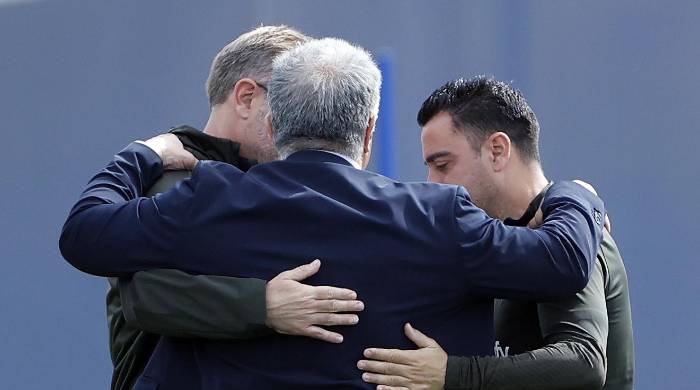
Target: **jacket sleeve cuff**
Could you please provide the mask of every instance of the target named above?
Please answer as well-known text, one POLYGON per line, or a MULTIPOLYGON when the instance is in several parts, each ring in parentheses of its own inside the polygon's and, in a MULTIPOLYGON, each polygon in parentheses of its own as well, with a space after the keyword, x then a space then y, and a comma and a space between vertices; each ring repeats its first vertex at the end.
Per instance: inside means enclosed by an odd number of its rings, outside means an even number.
MULTIPOLYGON (((115 156, 117 160, 121 158, 127 161, 133 161, 136 169, 136 175, 141 181, 141 188, 144 189, 150 188, 163 174, 165 170, 161 157, 152 149, 144 143, 139 141, 135 141, 130 144, 115 156)), ((145 189, 142 193, 137 194, 140 196, 145 195, 145 189)))
POLYGON ((266 323, 266 316, 267 312, 266 305, 266 287, 267 283, 265 280, 251 279, 253 285, 251 286, 252 290, 250 295, 251 299, 250 318, 250 324, 256 327, 267 328, 266 323))
POLYGON ((470 370, 469 361, 472 358, 452 356, 448 356, 447 365, 445 375, 445 381, 444 390, 468 390, 472 388, 467 384, 469 383, 467 379, 470 375, 470 370))

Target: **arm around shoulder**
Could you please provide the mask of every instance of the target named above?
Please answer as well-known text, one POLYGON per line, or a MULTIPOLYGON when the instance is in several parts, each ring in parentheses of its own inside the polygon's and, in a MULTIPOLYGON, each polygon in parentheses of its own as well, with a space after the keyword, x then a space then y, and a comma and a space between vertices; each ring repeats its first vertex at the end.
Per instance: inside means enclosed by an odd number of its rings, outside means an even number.
POLYGON ((61 253, 68 262, 84 272, 100 276, 121 276, 145 269, 186 267, 187 261, 178 257, 181 227, 187 223, 185 208, 191 205, 186 200, 192 197, 192 190, 186 185, 179 186, 160 198, 141 198, 145 191, 163 174, 163 166, 159 156, 146 146, 133 142, 118 154, 104 169, 91 179, 88 185, 71 211, 63 227, 59 242, 61 253))
POLYGON ((506 226, 501 221, 490 218, 472 203, 467 193, 462 189, 458 190, 455 207, 455 218, 457 250, 463 261, 463 272, 470 287, 486 294, 498 297, 537 300, 556 299, 581 290, 588 281, 602 234, 602 221, 596 221, 596 215, 604 215, 603 203, 600 199, 577 184, 569 182, 553 184, 543 202, 544 223, 537 229, 506 226))

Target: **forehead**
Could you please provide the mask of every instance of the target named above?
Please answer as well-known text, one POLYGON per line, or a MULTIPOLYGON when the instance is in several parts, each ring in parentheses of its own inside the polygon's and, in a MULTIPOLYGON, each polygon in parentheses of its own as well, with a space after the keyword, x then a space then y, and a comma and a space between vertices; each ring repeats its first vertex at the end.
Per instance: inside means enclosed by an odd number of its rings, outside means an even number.
POLYGON ((426 123, 422 130, 421 137, 424 155, 444 151, 448 151, 452 153, 457 153, 463 148, 468 148, 469 144, 465 136, 455 127, 450 114, 446 112, 441 112, 433 117, 431 120, 426 123))
POLYGON ((423 128, 423 134, 431 136, 438 136, 445 135, 442 133, 456 133, 457 131, 452 120, 452 116, 447 112, 444 111, 439 113, 432 118, 427 122, 423 128))

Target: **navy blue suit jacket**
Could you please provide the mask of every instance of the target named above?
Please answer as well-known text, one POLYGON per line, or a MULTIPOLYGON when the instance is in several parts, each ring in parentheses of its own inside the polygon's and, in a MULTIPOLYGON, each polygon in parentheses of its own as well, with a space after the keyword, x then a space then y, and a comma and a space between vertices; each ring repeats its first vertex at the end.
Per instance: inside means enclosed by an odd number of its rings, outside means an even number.
POLYGON ((141 144, 131 144, 92 180, 69 216, 59 242, 64 257, 77 268, 96 275, 118 276, 152 268, 175 268, 198 274, 212 274, 267 279, 317 257, 323 260, 321 271, 307 282, 316 285, 333 285, 354 289, 366 307, 358 325, 342 329, 344 343, 336 345, 305 338, 277 335, 255 340, 228 342, 163 338, 155 352, 140 384, 159 383, 163 389, 192 388, 308 389, 373 388, 362 381, 356 363, 367 346, 414 348, 402 333, 405 321, 433 336, 452 355, 488 355, 493 349, 492 296, 540 300, 573 293, 585 286, 600 242, 603 205, 599 199, 574 183, 556 183, 543 201, 545 223, 537 230, 505 226, 474 206, 463 187, 425 183, 401 183, 371 172, 355 169, 339 156, 319 151, 301 151, 282 161, 259 165, 244 173, 225 163, 199 161, 190 179, 154 198, 141 197, 162 173, 162 163, 155 153, 141 144))

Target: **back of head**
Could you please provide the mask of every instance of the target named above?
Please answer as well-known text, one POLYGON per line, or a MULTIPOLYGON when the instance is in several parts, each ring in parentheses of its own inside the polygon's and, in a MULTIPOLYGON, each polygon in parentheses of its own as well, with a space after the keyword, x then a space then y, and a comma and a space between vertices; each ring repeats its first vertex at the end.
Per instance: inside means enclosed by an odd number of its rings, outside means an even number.
POLYGON ((223 103, 227 98, 236 83, 243 78, 251 78, 258 81, 268 80, 272 72, 272 62, 280 54, 308 41, 309 37, 287 26, 282 25, 278 26, 261 26, 243 34, 223 48, 214 58, 206 84, 210 107, 223 103))
POLYGON ((306 149, 318 149, 338 152, 358 161, 363 150, 363 143, 370 120, 378 115, 381 75, 368 52, 339 39, 326 38, 308 42, 279 56, 274 62, 268 97, 271 119, 275 134, 275 143, 283 158, 296 151, 306 149))
POLYGON ((520 153, 525 162, 540 161, 538 146, 539 130, 539 123, 534 113, 521 93, 504 82, 482 76, 478 76, 467 80, 461 78, 447 83, 433 92, 423 103, 417 117, 418 123, 422 127, 439 113, 445 112, 449 113, 456 128, 461 130, 468 139, 470 144, 478 152, 482 143, 492 134, 496 132, 502 132, 506 133, 520 153))

